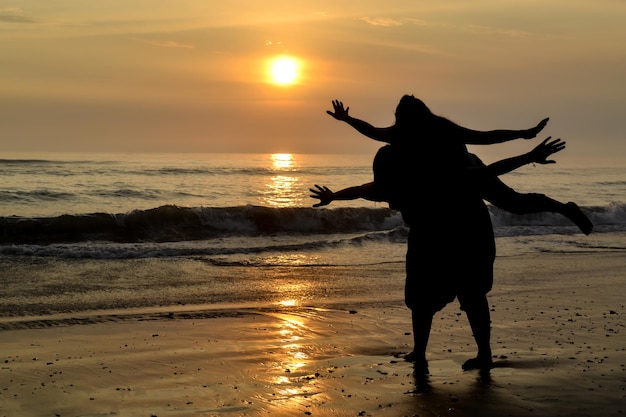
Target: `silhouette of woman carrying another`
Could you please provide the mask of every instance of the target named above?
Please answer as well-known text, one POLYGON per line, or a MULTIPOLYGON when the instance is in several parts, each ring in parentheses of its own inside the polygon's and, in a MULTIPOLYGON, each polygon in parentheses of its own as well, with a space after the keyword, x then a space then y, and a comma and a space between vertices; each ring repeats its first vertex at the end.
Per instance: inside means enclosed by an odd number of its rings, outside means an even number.
POLYGON ((537 202, 553 204, 553 200, 541 195, 519 195, 499 181, 496 176, 530 162, 549 163, 544 157, 560 150, 564 144, 558 140, 551 143, 544 142, 533 152, 493 164, 487 167, 466 151, 465 143, 483 144, 498 143, 518 138, 533 138, 546 125, 546 118, 534 128, 518 131, 509 130, 475 131, 461 127, 432 113, 422 102, 412 96, 404 96, 396 110, 396 124, 387 128, 376 128, 361 120, 350 117, 340 101, 333 101, 334 112, 327 112, 339 120, 343 120, 368 137, 389 143, 378 152, 374 161, 374 182, 333 193, 324 186, 311 189, 314 198, 320 199, 318 206, 337 199, 345 199, 355 195, 370 199, 389 202, 390 207, 400 210, 410 229, 407 250, 405 300, 412 313, 415 348, 404 358, 415 363, 416 370, 427 372, 426 348, 434 314, 457 297, 468 317, 478 348, 477 357, 464 362, 463 369, 488 369, 492 364, 490 342, 490 318, 486 294, 490 291, 493 281, 493 262, 495 258, 495 243, 490 217, 483 199, 489 197, 491 202, 502 200, 501 205, 519 203, 515 208, 519 213, 528 210, 546 211, 535 206, 537 202), (437 209, 429 208, 432 201, 437 203, 437 209), (518 199, 511 199, 511 193, 518 199))
MULTIPOLYGON (((491 367, 490 329, 490 318, 486 295, 491 289, 493 281, 493 262, 495 258, 495 244, 489 217, 475 218, 481 213, 478 199, 468 200, 475 207, 459 220, 445 223, 451 211, 439 208, 437 213, 432 213, 427 201, 419 198, 404 199, 404 196, 411 195, 416 188, 423 188, 421 183, 412 184, 407 179, 408 172, 398 162, 407 154, 399 153, 388 145, 380 149, 374 160, 374 181, 333 192, 327 187, 318 185, 310 189, 312 197, 320 200, 314 207, 327 205, 334 201, 362 198, 373 201, 384 201, 390 203, 390 207, 400 211, 410 228, 406 262, 405 302, 412 312, 414 351, 405 356, 406 361, 414 362, 417 374, 428 374, 426 350, 434 315, 457 297, 469 320, 478 348, 478 356, 463 363, 463 369, 487 369, 491 367), (414 227, 414 219, 419 226, 414 227)), ((455 201, 470 207, 465 200, 473 193, 480 193, 481 186, 493 176, 502 175, 528 163, 550 164, 555 162, 545 158, 565 148, 565 143, 558 139, 552 141, 548 138, 530 152, 485 166, 467 169, 459 183, 471 193, 456 196, 455 201)), ((455 213, 466 207, 454 206, 455 213)), ((431 195, 421 195, 431 201, 431 195)))
MULTIPOLYGON (((341 101, 333 100, 334 111, 326 112, 336 119, 347 123, 359 132, 372 139, 400 147, 414 157, 412 163, 437 155, 437 164, 441 164, 444 174, 451 168, 462 166, 484 166, 483 162, 474 154, 468 152, 466 144, 496 144, 519 138, 532 139, 545 127, 549 119, 545 118, 535 127, 524 130, 505 130, 477 131, 460 126, 445 118, 436 115, 420 100, 411 95, 403 95, 396 109, 396 122, 392 126, 380 128, 349 115, 349 107, 345 108, 341 101)), ((583 233, 587 235, 592 231, 593 225, 575 202, 562 203, 543 194, 533 193, 519 193, 502 182, 497 176, 493 176, 484 186, 485 199, 499 208, 515 214, 528 214, 542 212, 553 212, 561 214, 576 224, 583 233)))

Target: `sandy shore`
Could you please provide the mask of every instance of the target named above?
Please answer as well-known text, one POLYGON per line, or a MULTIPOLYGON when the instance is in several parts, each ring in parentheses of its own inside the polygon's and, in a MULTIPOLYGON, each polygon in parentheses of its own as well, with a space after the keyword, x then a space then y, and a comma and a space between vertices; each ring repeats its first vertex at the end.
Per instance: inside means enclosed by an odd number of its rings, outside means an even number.
POLYGON ((189 309, 183 306, 175 312, 136 311, 125 314, 101 314, 68 326, 70 320, 52 325, 40 320, 30 328, 0 331, 0 416, 14 417, 43 416, 303 416, 534 416, 621 416, 626 414, 626 344, 624 324, 625 262, 623 252, 596 254, 550 254, 497 258, 496 285, 491 295, 495 367, 488 376, 462 371, 460 365, 474 354, 474 345, 465 317, 454 302, 436 316, 429 347, 430 375, 427 382, 415 380, 411 365, 400 357, 411 349, 410 318, 398 295, 398 302, 355 302, 350 308, 305 306, 189 309))

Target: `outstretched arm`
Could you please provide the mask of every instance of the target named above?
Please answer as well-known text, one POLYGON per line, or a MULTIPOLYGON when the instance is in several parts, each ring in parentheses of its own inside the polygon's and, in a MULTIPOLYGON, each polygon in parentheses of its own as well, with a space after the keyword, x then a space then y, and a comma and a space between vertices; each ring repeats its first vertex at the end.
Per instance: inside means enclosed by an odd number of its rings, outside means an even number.
MULTIPOLYGON (((532 128, 519 130, 498 129, 496 130, 482 131, 470 129, 459 125, 441 116, 433 116, 440 122, 439 127, 442 131, 440 133, 451 139, 457 140, 463 143, 468 144, 484 145, 501 143, 520 138, 527 139, 531 139, 536 137, 538 133, 542 131, 549 121, 549 118, 545 118, 532 128)), ((376 127, 367 122, 353 117, 349 115, 349 107, 344 107, 344 103, 338 100, 332 100, 333 111, 327 110, 327 113, 337 120, 344 121, 355 129, 360 133, 372 139, 390 144, 393 140, 393 127, 376 127)))
POLYGON ((327 113, 337 120, 344 121, 360 133, 372 139, 383 142, 390 143, 392 130, 392 127, 380 128, 376 127, 360 119, 354 118, 349 115, 349 107, 345 107, 341 101, 337 100, 332 100, 333 107, 333 111, 327 110, 327 113))
POLYGON ((512 171, 522 166, 530 163, 549 164, 557 163, 556 161, 546 159, 551 155, 564 149, 566 144, 560 138, 550 141, 551 137, 548 137, 529 152, 521 155, 501 160, 493 163, 485 167, 471 168, 470 170, 477 172, 481 175, 498 176, 512 171))
POLYGON ((372 201, 383 201, 376 196, 373 182, 362 184, 363 185, 349 187, 336 192, 331 191, 328 187, 315 184, 315 188, 308 189, 314 194, 309 195, 312 198, 320 199, 320 202, 313 205, 313 207, 318 207, 327 205, 336 200, 352 200, 360 198, 372 201))
POLYGON ((535 126, 529 129, 517 130, 508 130, 504 129, 485 131, 479 131, 466 128, 455 124, 451 121, 451 135, 461 138, 464 144, 493 144, 500 143, 520 138, 525 139, 531 139, 536 137, 547 124, 549 117, 542 120, 535 126))

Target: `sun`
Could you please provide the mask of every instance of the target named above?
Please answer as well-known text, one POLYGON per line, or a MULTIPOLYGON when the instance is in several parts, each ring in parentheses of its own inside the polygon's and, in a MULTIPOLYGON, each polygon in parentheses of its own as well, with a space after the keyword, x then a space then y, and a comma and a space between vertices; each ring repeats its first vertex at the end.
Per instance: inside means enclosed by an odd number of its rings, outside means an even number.
POLYGON ((270 81, 275 84, 284 86, 296 84, 298 82, 300 75, 300 61, 296 58, 289 56, 279 56, 270 60, 269 65, 269 69, 270 81))

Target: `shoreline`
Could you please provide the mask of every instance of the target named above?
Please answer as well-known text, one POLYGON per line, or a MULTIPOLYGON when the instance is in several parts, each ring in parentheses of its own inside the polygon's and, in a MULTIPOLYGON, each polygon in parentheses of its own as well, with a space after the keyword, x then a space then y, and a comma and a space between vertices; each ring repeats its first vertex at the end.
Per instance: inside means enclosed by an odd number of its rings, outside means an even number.
POLYGON ((489 298, 492 305, 493 351, 496 365, 487 378, 474 371, 461 371, 461 363, 474 355, 474 344, 466 318, 455 301, 435 316, 428 351, 430 374, 427 384, 414 378, 411 365, 401 358, 412 346, 409 311, 399 302, 377 302, 371 298, 338 300, 318 307, 309 305, 212 308, 179 305, 172 316, 165 312, 121 315, 104 314, 92 323, 0 330, 0 417, 113 415, 122 416, 375 416, 550 417, 620 416, 626 413, 626 349, 623 344, 624 322, 624 261, 621 253, 517 255, 496 260, 496 282, 489 298))

